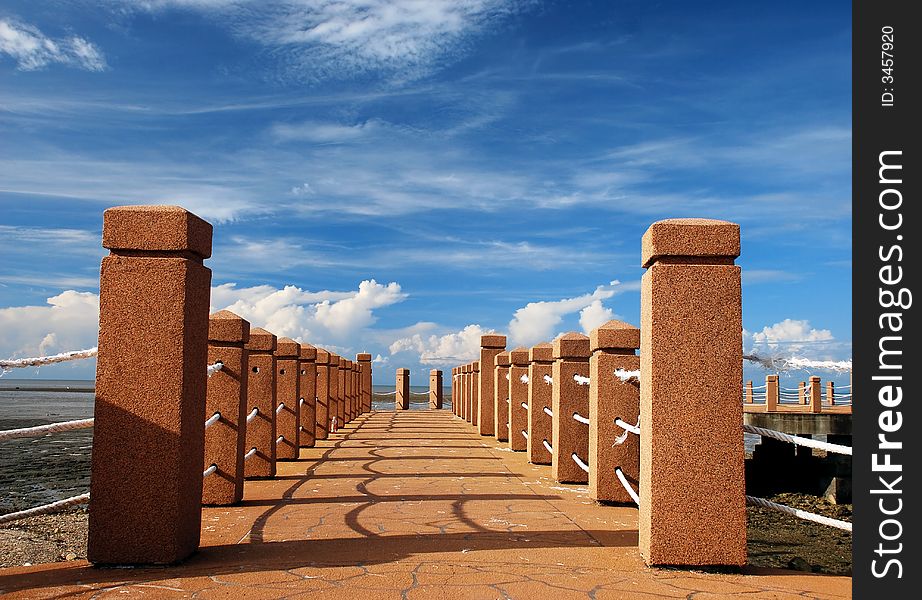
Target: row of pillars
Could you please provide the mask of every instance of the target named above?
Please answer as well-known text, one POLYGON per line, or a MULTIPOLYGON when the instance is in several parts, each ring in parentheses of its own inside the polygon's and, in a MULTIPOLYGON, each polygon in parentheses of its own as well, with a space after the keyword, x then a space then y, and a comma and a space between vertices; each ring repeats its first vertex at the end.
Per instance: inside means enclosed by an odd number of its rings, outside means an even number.
MULTIPOLYGON (((396 372, 395 399, 395 406, 396 410, 409 410, 411 398, 410 383, 410 370, 406 368, 398 368, 396 372)), ((428 407, 431 409, 443 409, 443 374, 441 370, 436 369, 432 369, 429 376, 428 407)))
MULTIPOLYGON (((775 412, 783 400, 794 399, 797 405, 803 407, 803 412, 822 413, 824 406, 847 405, 852 402, 846 402, 845 398, 851 398, 851 394, 837 394, 834 381, 827 381, 824 390, 821 378, 817 376, 810 376, 808 381, 802 381, 798 383, 797 391, 791 392, 782 392, 777 374, 766 375, 764 385, 755 388, 751 380, 744 385, 743 392, 743 399, 746 404, 754 404, 756 400, 760 400, 767 412, 775 412)), ((852 389, 850 383, 846 389, 852 389)))
POLYGON ((592 498, 603 502, 632 503, 632 498, 616 476, 618 470, 639 494, 639 550, 647 565, 743 565, 746 561, 746 523, 742 408, 739 393, 742 381, 741 269, 733 263, 740 250, 739 225, 706 219, 674 219, 654 223, 642 238, 641 327, 612 320, 586 335, 570 332, 550 342, 507 350, 505 335, 483 335, 479 359, 452 369, 452 401, 454 413, 482 434, 506 443, 512 450, 526 452, 531 463, 551 466, 553 477, 562 483, 588 483, 592 498), (616 377, 617 370, 640 372, 639 380, 616 377), (639 436, 622 426, 639 425, 639 436))
POLYGON ((211 272, 202 262, 211 256, 212 225, 183 209, 175 206, 129 206, 105 210, 102 245, 111 251, 102 261, 100 280, 100 316, 89 512, 88 560, 97 565, 174 564, 197 550, 200 539, 202 504, 228 505, 242 500, 244 479, 274 477, 278 460, 297 460, 300 450, 328 437, 332 429, 371 410, 371 355, 358 353, 354 362, 327 350, 273 334, 226 310, 209 315, 211 272), (206 366, 219 362, 223 365, 209 377, 206 366))

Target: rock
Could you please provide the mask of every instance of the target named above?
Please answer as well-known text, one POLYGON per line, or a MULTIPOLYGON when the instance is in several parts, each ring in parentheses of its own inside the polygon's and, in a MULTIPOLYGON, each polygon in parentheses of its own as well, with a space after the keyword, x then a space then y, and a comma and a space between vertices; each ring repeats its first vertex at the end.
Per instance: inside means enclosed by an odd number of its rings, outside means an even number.
POLYGON ((78 559, 76 554, 72 552, 68 552, 65 556, 65 560, 70 561, 78 559))
POLYGON ((800 557, 795 557, 790 560, 788 564, 788 568, 800 571, 807 572, 811 572, 812 568, 810 564, 804 559, 800 557))

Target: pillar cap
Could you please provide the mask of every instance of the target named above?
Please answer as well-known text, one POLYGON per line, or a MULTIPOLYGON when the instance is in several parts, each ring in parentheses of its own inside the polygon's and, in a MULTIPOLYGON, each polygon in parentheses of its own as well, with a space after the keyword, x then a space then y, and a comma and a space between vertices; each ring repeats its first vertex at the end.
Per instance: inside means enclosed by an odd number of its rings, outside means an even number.
POLYGON ((339 366, 341 369, 345 369, 349 368, 349 361, 345 357, 339 356, 339 366))
POLYGON ((727 221, 697 218, 663 220, 653 223, 644 234, 642 240, 642 253, 641 262, 643 267, 647 268, 660 258, 667 257, 735 258, 740 255, 740 225, 727 221))
POLYGON ((277 341, 275 353, 277 358, 299 358, 300 354, 300 345, 292 339, 285 337, 277 338, 277 341))
POLYGON ((155 205, 153 206, 118 206, 104 210, 102 243, 103 247, 112 250, 128 250, 152 252, 189 252, 205 260, 211 256, 213 228, 211 224, 180 206, 155 205))
POLYGON ((323 365, 329 364, 330 360, 330 353, 326 350, 321 348, 317 348, 316 353, 316 358, 315 362, 318 364, 323 365))
POLYGON ((209 316, 208 341, 245 343, 248 341, 250 333, 250 323, 246 320, 232 312, 225 310, 221 310, 209 316))
POLYGON ((602 349, 624 349, 635 350, 640 348, 640 329, 625 322, 617 320, 610 320, 590 332, 590 351, 594 351, 602 349))
POLYGON ((471 366, 472 372, 480 372, 480 361, 475 361, 471 363, 471 366))
POLYGON ((252 327, 250 331, 249 339, 245 347, 251 351, 261 351, 272 352, 276 349, 277 339, 275 335, 259 327, 252 327))
POLYGON ((553 362, 553 344, 546 342, 542 342, 532 347, 529 351, 529 358, 531 362, 553 362))
POLYGON ((312 345, 307 343, 300 343, 300 359, 303 361, 312 361, 316 360, 318 349, 312 345))
POLYGON ((462 373, 466 374, 471 372, 471 365, 467 364, 469 365, 464 365, 460 368, 462 373))
POLYGON ((411 371, 407 368, 399 368, 395 371, 397 375, 409 375, 411 371))
POLYGON ((506 351, 500 353, 496 355, 495 360, 495 366, 506 367, 510 365, 510 351, 506 351))
POLYGON ((431 370, 430 371, 430 375, 439 375, 443 372, 441 370, 437 369, 433 369, 431 370))
POLYGON ((520 366, 527 366, 529 361, 529 351, 527 348, 519 346, 509 352, 511 365, 520 366))
POLYGON ((360 353, 356 355, 356 361, 361 362, 369 362, 373 359, 370 353, 360 353))
POLYGON ((589 337, 576 332, 569 332, 556 339, 553 343, 553 355, 555 359, 575 358, 580 359, 589 358, 590 352, 589 337))
POLYGON ((480 346, 483 348, 505 348, 506 344, 506 336, 498 334, 487 334, 481 336, 480 346))

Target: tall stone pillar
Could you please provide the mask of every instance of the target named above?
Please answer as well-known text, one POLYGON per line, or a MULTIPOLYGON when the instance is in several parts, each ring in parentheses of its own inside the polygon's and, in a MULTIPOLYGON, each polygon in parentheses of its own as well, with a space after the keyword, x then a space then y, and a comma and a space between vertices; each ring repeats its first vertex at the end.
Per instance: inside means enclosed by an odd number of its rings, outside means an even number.
POLYGON ((248 376, 246 442, 245 447, 248 454, 254 448, 256 452, 246 459, 244 471, 246 478, 270 478, 275 476, 277 455, 275 440, 277 436, 275 413, 277 405, 276 368, 276 358, 274 354, 278 340, 275 335, 261 328, 251 328, 250 338, 247 344, 250 372, 248 376))
POLYGON ((529 435, 527 450, 530 462, 534 464, 547 465, 552 464, 552 454, 545 445, 552 446, 553 436, 552 417, 544 410, 551 411, 553 406, 553 386, 544 379, 553 377, 553 348, 552 344, 545 342, 532 347, 529 352, 528 393, 528 431, 529 435))
POLYGON ((504 402, 502 406, 495 404, 494 381, 494 372, 495 356, 504 350, 506 343, 506 336, 494 334, 481 335, 479 362, 481 366, 478 392, 477 419, 476 423, 479 429, 480 434, 486 436, 495 436, 497 419, 505 421, 508 407, 504 402))
POLYGON ((472 379, 471 374, 472 367, 470 364, 462 365, 462 394, 460 399, 459 416, 465 421, 469 420, 469 415, 471 388, 471 383, 472 379))
POLYGON ((316 354, 316 358, 315 362, 317 371, 315 396, 316 400, 315 417, 316 417, 315 428, 315 436, 317 440, 326 440, 329 436, 330 420, 331 416, 330 407, 330 353, 324 349, 318 348, 316 354))
POLYGON ((522 347, 518 347, 510 352, 509 383, 509 396, 510 400, 508 417, 509 421, 509 428, 508 437, 510 448, 514 451, 526 451, 528 438, 528 385, 527 381, 529 362, 529 349, 522 347), (526 381, 521 380, 525 377, 526 381))
POLYGON ((317 349, 310 344, 301 343, 299 366, 300 386, 300 396, 299 400, 300 410, 299 443, 300 447, 314 447, 316 439, 316 428, 317 372, 316 363, 317 349))
POLYGON ((337 430, 342 424, 339 414, 342 390, 340 376, 340 365, 341 357, 333 353, 330 353, 329 380, 329 416, 327 425, 331 434, 337 430), (336 426, 334 429, 334 422, 336 426))
POLYGON ((588 473, 581 468, 573 458, 574 454, 585 463, 588 459, 589 426, 573 418, 576 414, 588 419, 589 405, 589 386, 578 383, 574 376, 588 377, 590 349, 589 338, 582 334, 572 332, 563 335, 553 342, 554 351, 552 412, 553 441, 552 471, 553 477, 560 483, 588 483, 588 473))
POLYGON ((481 368, 479 361, 475 361, 471 363, 471 390, 470 405, 468 413, 470 423, 474 426, 478 426, 478 415, 481 368))
POLYGON ((202 262, 211 255, 212 226, 192 213, 175 206, 127 206, 107 209, 104 214, 102 245, 111 251, 101 264, 99 332, 88 549, 88 559, 95 564, 171 563, 182 560, 198 548, 200 529, 211 271, 202 262))
POLYGON ((372 356, 368 353, 360 353, 355 357, 359 365, 361 382, 361 413, 367 413, 372 411, 372 394, 373 390, 372 365, 372 356))
POLYGON ((409 410, 410 378, 410 371, 406 368, 398 368, 396 372, 396 391, 395 398, 396 410, 409 410))
POLYGON ((275 413, 276 423, 276 436, 275 440, 277 460, 295 460, 299 457, 300 445, 300 376, 299 372, 300 346, 296 341, 283 337, 278 339, 275 353, 276 357, 276 394, 277 404, 275 413))
POLYGON ((246 396, 248 362, 248 354, 244 344, 249 340, 250 323, 226 309, 212 314, 209 319, 208 364, 222 363, 222 368, 208 378, 205 416, 209 420, 217 414, 217 419, 206 427, 203 471, 214 465, 217 470, 203 480, 202 503, 208 505, 230 505, 242 500, 244 479, 243 462, 245 439, 246 396))
POLYGON ((590 332, 590 348, 592 352, 589 368, 591 383, 589 391, 589 480, 590 498, 599 501, 628 503, 633 504, 633 499, 621 484, 616 474, 616 469, 620 469, 629 483, 637 490, 639 478, 639 437, 616 424, 616 418, 629 425, 636 425, 639 414, 639 384, 623 381, 614 375, 615 370, 635 371, 640 368, 640 358, 634 354, 640 345, 640 330, 624 322, 611 320, 590 332))
POLYGON ((343 358, 342 363, 343 393, 344 399, 343 403, 342 420, 343 424, 350 422, 351 418, 353 399, 352 360, 343 358))
POLYGON ((453 367, 451 371, 451 397, 452 411, 457 417, 457 396, 458 382, 457 367, 453 367))
POLYGON ((429 393, 429 409, 442 409, 443 399, 443 390, 442 371, 440 370, 435 369, 430 370, 429 393))
POLYGON ((742 338, 740 268, 733 263, 740 251, 739 225, 707 219, 673 219, 654 223, 642 237, 642 266, 648 269, 642 277, 641 304, 641 453, 639 525, 639 549, 647 565, 743 565, 746 561, 746 524, 743 438, 741 434, 742 410, 739 394, 742 379, 742 338), (694 526, 689 526, 689 507, 694 507, 694 526))
POLYGON ((509 441, 509 424, 508 420, 510 399, 509 395, 510 391, 509 383, 510 357, 510 352, 501 352, 495 355, 493 373, 493 386, 492 391, 497 412, 494 424, 494 434, 498 441, 509 441), (498 407, 503 407, 501 412, 498 407))

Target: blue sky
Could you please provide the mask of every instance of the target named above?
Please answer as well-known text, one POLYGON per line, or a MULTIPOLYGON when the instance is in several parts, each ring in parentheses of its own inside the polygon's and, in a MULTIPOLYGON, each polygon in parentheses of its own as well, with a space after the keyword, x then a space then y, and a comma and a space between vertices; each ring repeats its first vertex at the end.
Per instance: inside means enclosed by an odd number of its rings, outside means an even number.
MULTIPOLYGON (((530 344, 614 318, 639 322, 640 237, 652 221, 692 216, 733 220, 742 227, 745 344, 818 359, 849 358, 851 351, 850 76, 851 28, 849 3, 433 1, 63 0, 6 0, 0 14, 0 356, 24 356, 95 346, 102 211, 113 204, 179 203, 215 224, 212 308, 230 307, 260 326, 343 352, 371 351, 377 358, 376 380, 390 382, 396 367, 411 367, 415 379, 431 367, 449 367, 471 355, 483 331, 509 332, 512 343, 530 344)), ((92 377, 92 362, 16 372, 15 376, 92 377)))

